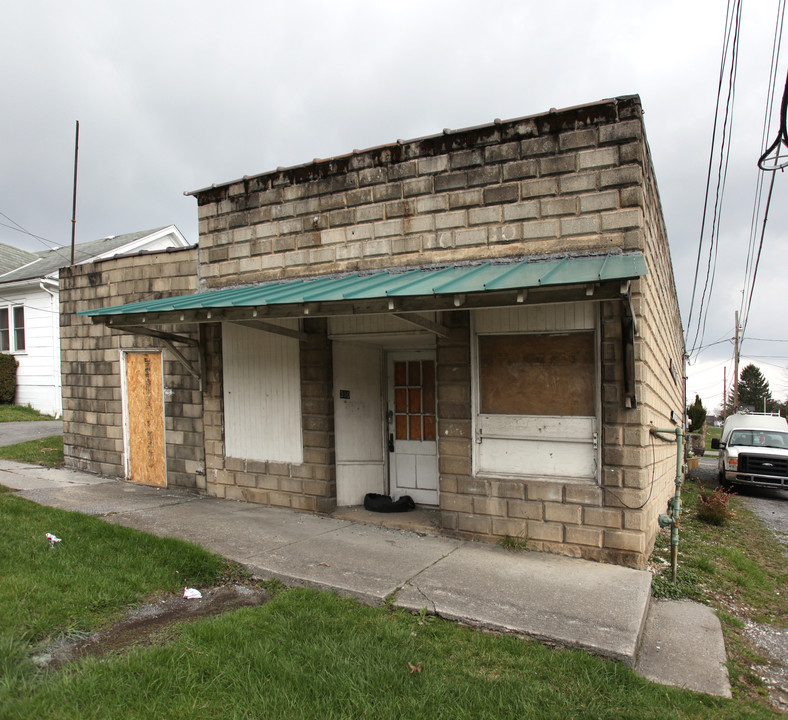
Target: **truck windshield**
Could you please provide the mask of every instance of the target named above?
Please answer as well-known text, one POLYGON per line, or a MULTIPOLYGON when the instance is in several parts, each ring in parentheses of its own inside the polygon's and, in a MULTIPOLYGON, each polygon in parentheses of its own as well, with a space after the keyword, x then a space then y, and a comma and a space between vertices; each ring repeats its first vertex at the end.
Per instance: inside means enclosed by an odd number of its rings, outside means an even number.
POLYGON ((737 430, 732 432, 727 446, 761 447, 785 449, 788 448, 788 433, 769 431, 747 430, 737 430))

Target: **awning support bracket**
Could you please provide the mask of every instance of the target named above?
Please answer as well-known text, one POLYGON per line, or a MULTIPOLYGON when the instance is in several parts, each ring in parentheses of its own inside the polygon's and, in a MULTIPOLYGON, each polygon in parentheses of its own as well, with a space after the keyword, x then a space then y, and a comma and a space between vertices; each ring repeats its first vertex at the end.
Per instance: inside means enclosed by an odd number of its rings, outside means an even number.
POLYGON ((239 325, 252 328, 261 331, 280 335, 305 342, 311 338, 309 334, 301 331, 258 320, 236 320, 232 323, 239 325))
POLYGON ((420 327, 429 331, 440 337, 448 337, 449 331, 447 327, 416 314, 396 313, 392 315, 404 321, 420 327))
POLYGON ((130 334, 147 336, 156 338, 161 340, 170 351, 183 366, 190 375, 200 382, 202 388, 202 378, 200 369, 195 367, 189 360, 174 344, 176 342, 200 348, 199 340, 187 336, 179 335, 142 326, 129 326, 127 327, 113 327, 114 330, 130 334))

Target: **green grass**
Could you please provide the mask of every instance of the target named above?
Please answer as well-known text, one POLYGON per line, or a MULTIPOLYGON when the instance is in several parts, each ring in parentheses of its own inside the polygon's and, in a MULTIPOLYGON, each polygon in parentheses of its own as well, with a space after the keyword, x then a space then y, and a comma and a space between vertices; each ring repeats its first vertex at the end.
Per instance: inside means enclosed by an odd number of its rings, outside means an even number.
POLYGON ((58 634, 89 631, 122 609, 157 591, 175 591, 187 585, 211 582, 221 573, 222 559, 183 541, 156 538, 147 534, 107 523, 99 519, 52 508, 45 508, 4 492, 0 499, 0 633, 27 642, 58 634), (50 549, 45 533, 52 533, 63 540, 50 549))
POLYGON ((35 680, 12 680, 15 693, 5 698, 3 718, 91 718, 313 718, 445 719, 568 718, 760 718, 777 717, 763 709, 652 684, 618 663, 602 660, 580 651, 554 649, 508 636, 486 634, 440 620, 423 625, 416 616, 379 607, 369 607, 326 593, 299 589, 278 593, 266 606, 240 610, 216 619, 181 626, 176 638, 165 646, 132 650, 128 654, 102 660, 87 660, 35 680))
POLYGON ((40 413, 36 410, 28 406, 24 406, 0 404, 0 422, 38 421, 39 420, 54 420, 54 417, 40 413))
POLYGON ((0 459, 11 460, 24 463, 43 465, 49 467, 62 467, 64 463, 63 438, 59 435, 20 443, 0 448, 0 459))
POLYGON ((0 719, 40 717, 52 720, 79 718, 320 718, 486 719, 597 718, 777 718, 760 704, 719 699, 650 683, 620 664, 577 651, 551 648, 514 637, 485 633, 438 619, 426 623, 423 617, 388 607, 367 607, 329 593, 279 588, 265 605, 179 626, 156 646, 140 647, 102 658, 76 661, 57 669, 37 670, 30 661, 30 645, 35 639, 95 628, 116 615, 120 609, 154 593, 210 582, 221 569, 221 560, 185 543, 156 538, 81 515, 41 507, 6 494, 0 496, 0 553, 3 581, 0 585, 0 719), (64 540, 50 551, 43 533, 52 531, 64 540))
MULTIPOLYGON (((678 582, 675 586, 663 576, 655 576, 651 592, 660 597, 687 598, 708 604, 715 609, 721 620, 729 659, 729 672, 734 695, 757 701, 766 693, 760 677, 751 671, 751 665, 763 662, 743 633, 744 618, 780 627, 788 627, 788 569, 785 558, 772 534, 756 516, 735 496, 731 500, 733 515, 724 526, 709 525, 697 517, 698 498, 701 488, 697 481, 689 479, 682 489, 683 512, 679 534, 679 565, 678 582)), ((658 536, 653 559, 667 561, 670 555, 669 534, 663 530, 658 536)), ((663 575, 671 574, 668 567, 663 575)))
POLYGON ((719 439, 721 436, 722 428, 706 426, 705 444, 705 448, 707 452, 712 451, 711 444, 711 440, 715 438, 719 439))

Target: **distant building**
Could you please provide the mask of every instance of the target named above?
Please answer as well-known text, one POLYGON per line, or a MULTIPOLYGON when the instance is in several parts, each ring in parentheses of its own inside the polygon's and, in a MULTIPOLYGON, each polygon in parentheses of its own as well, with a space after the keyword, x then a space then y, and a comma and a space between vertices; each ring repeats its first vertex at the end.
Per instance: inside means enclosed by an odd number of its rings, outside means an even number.
MULTIPOLYGON (((5 245, 0 245, 0 323, 0 352, 12 354, 18 360, 16 404, 33 407, 43 413, 59 417, 62 411, 61 392, 59 294, 59 269, 71 263, 71 247, 65 247, 34 253, 27 252, 5 245)), ((75 262, 79 264, 119 255, 189 245, 176 227, 171 225, 163 228, 110 237, 75 245, 75 262)))

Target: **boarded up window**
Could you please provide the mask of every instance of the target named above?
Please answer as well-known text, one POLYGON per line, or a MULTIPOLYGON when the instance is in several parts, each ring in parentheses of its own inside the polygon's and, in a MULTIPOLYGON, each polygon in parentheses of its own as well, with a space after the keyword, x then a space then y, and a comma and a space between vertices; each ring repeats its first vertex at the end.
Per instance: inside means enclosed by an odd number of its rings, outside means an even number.
POLYGON ((595 416, 595 367, 594 334, 589 331, 562 335, 550 334, 488 335, 479 337, 480 407, 482 414, 561 416, 595 416))
POLYGON ((229 323, 223 323, 223 363, 225 450, 228 457, 265 461, 303 463, 300 375, 300 353, 298 340, 229 323))

